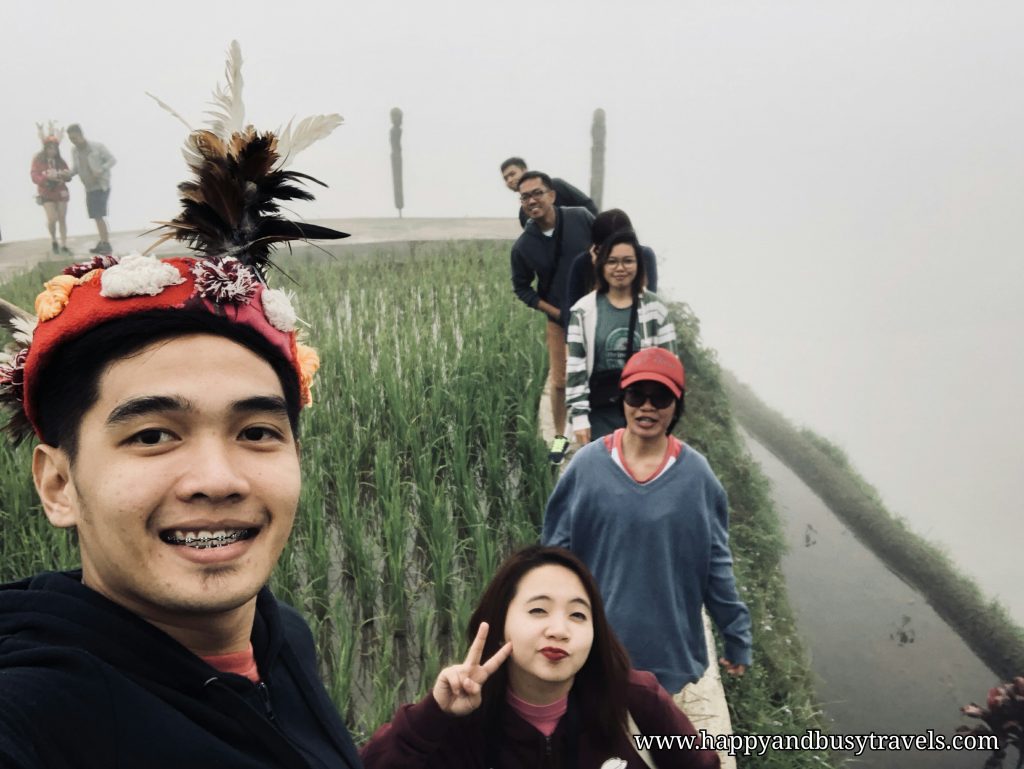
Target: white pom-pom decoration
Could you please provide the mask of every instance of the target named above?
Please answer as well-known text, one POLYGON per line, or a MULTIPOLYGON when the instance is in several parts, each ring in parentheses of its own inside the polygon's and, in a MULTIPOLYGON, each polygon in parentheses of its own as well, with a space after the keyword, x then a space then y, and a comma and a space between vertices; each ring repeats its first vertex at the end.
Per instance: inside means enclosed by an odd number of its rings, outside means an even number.
POLYGON ((121 298, 133 296, 148 295, 153 296, 158 294, 166 287, 180 284, 185 280, 174 266, 150 257, 143 256, 139 254, 132 254, 122 257, 119 263, 103 271, 101 278, 101 296, 108 298, 121 298))
POLYGON ((284 291, 276 289, 265 289, 262 294, 261 300, 265 315, 269 323, 282 332, 290 332, 295 330, 297 319, 289 294, 284 291))

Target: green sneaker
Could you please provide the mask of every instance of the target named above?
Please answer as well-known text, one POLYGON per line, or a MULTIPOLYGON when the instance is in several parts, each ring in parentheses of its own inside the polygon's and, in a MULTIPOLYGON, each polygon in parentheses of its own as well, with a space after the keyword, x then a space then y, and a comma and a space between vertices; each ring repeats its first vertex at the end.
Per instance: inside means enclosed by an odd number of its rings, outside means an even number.
POLYGON ((559 465, 563 462, 570 447, 570 442, 563 434, 554 438, 549 448, 549 453, 548 457, 551 464, 555 465, 559 465))

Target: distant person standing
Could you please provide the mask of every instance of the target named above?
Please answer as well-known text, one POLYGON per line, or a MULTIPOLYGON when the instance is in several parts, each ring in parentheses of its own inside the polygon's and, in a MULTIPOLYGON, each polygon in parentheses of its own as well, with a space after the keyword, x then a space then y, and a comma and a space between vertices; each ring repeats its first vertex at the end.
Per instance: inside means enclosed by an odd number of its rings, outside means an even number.
POLYGON ((68 137, 73 145, 71 175, 79 175, 85 189, 88 216, 95 221, 100 241, 89 252, 96 254, 110 254, 112 250, 106 221, 108 200, 110 192, 110 169, 115 165, 116 160, 106 147, 98 142, 86 140, 79 124, 72 124, 67 131, 68 137))
POLYGON ((561 207, 556 205, 552 180, 547 174, 537 171, 527 171, 521 175, 518 185, 522 206, 530 220, 513 246, 511 253, 511 275, 514 293, 529 307, 542 312, 547 316, 546 343, 548 347, 551 406, 556 437, 549 450, 549 458, 554 464, 562 463, 570 443, 564 436, 567 412, 565 400, 566 376, 566 347, 565 326, 568 320, 563 313, 567 273, 573 256, 588 247, 591 239, 590 230, 594 217, 587 209, 579 207, 561 207))
POLYGON ((42 144, 42 150, 34 157, 31 167, 31 178, 37 188, 37 201, 44 209, 51 241, 52 253, 58 255, 67 255, 71 253, 66 246, 67 232, 66 218, 69 193, 66 182, 71 176, 70 170, 60 153, 59 146, 64 130, 55 130, 51 122, 48 134, 44 136, 43 126, 37 123, 42 144), (60 243, 56 240, 59 225, 60 243))
MULTIPOLYGON (((555 193, 555 205, 565 207, 584 207, 594 215, 598 215, 598 208, 590 197, 574 186, 562 179, 556 177, 551 179, 551 187, 555 193)), ((514 192, 518 192, 518 182, 527 169, 526 161, 519 157, 510 157, 501 164, 501 173, 507 187, 514 192)), ((521 205, 518 214, 521 226, 525 227, 529 217, 525 211, 525 207, 521 205)))

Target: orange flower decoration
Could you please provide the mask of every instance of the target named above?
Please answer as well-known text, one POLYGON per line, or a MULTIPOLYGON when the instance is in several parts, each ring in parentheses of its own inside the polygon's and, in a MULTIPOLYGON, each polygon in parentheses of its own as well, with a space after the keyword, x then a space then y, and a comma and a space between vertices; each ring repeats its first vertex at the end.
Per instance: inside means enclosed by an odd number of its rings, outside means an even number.
POLYGON ((82 276, 78 280, 79 285, 83 285, 91 281, 100 279, 104 270, 103 268, 97 268, 88 272, 82 276))
POLYGON ((311 388, 314 376, 320 365, 319 356, 314 348, 298 343, 296 343, 296 357, 299 365, 300 383, 300 398, 303 406, 311 405, 312 401, 311 388))
POLYGON ((34 307, 40 321, 46 321, 56 317, 63 311, 68 302, 72 289, 79 284, 78 279, 68 275, 59 275, 44 284, 44 291, 37 296, 34 307))

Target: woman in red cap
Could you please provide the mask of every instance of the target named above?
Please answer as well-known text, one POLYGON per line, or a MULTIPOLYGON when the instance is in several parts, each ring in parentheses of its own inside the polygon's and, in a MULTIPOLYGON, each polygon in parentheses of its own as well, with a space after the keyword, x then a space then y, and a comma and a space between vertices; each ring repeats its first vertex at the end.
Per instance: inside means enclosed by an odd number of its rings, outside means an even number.
POLYGON ((685 376, 680 359, 666 349, 650 348, 637 353, 625 364, 620 381, 626 426, 580 450, 561 477, 546 507, 542 543, 566 547, 582 558, 598 581, 611 625, 625 645, 634 668, 653 672, 667 691, 675 692, 700 679, 709 665, 700 609, 706 606, 726 643, 720 662, 729 674, 742 675, 751 661, 751 624, 749 612, 737 593, 728 540, 728 512, 725 492, 703 455, 671 434, 683 411, 685 376))

